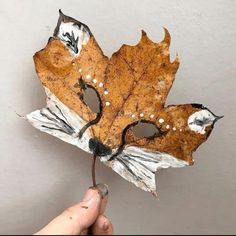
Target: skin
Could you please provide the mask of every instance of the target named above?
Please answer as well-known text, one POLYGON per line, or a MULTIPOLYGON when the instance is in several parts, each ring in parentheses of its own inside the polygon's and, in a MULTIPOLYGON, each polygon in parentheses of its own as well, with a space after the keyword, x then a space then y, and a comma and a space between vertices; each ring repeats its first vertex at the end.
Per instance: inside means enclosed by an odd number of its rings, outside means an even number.
POLYGON ((108 200, 108 195, 104 196, 104 198, 97 188, 89 188, 85 194, 82 200, 77 204, 67 209, 61 214, 55 218, 46 226, 34 235, 92 235, 113 235, 113 227, 111 222, 104 214, 105 210, 108 200))

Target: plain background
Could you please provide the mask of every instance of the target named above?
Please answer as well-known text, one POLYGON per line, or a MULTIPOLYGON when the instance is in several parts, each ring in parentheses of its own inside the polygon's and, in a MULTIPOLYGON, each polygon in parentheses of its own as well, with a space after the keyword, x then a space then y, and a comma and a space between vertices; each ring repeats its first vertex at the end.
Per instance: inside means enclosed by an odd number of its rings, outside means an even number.
POLYGON ((84 192, 92 184, 90 171, 91 163, 90 155, 74 147, 35 129, 24 120, 19 118, 15 113, 26 114, 45 105, 45 95, 35 72, 32 57, 34 53, 44 47, 57 22, 59 7, 67 14, 74 17, 88 25, 105 53, 110 56, 124 43, 134 45, 139 41, 141 28, 145 30, 153 41, 160 41, 163 36, 162 25, 168 28, 172 36, 171 53, 173 59, 177 51, 182 61, 174 85, 168 97, 167 104, 175 104, 196 102, 202 103, 218 115, 225 115, 224 119, 217 123, 208 141, 202 145, 194 155, 196 165, 187 168, 162 170, 157 175, 157 183, 159 194, 159 200, 155 199, 152 195, 140 190, 117 175, 110 169, 99 163, 97 167, 97 179, 110 185, 110 202, 106 213, 115 225, 115 234, 232 234, 236 232, 236 157, 235 152, 236 138, 235 133, 236 81, 236 1, 230 0, 214 1, 209 0, 193 1, 189 0, 169 1, 135 1, 121 0, 117 1, 103 0, 96 1, 40 0, 0 0, 0 112, 1 117, 0 128, 0 234, 32 234, 66 208, 80 200, 84 192))

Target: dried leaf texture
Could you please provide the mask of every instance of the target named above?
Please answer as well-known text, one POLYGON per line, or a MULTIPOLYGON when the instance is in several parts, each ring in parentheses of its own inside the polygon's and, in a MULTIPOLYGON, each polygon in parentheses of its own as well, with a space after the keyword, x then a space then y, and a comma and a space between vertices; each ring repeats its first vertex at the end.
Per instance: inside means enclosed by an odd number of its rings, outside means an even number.
POLYGON ((199 104, 190 104, 165 106, 165 101, 173 83, 179 66, 178 55, 173 62, 170 61, 169 50, 171 38, 168 31, 164 28, 164 38, 161 42, 156 43, 149 39, 146 33, 142 31, 141 40, 134 46, 124 45, 109 58, 104 55, 89 28, 82 23, 60 13, 60 17, 53 36, 49 41, 46 47, 35 54, 34 59, 36 68, 39 78, 47 91, 48 100, 47 107, 29 114, 28 119, 36 128, 60 138, 100 157, 102 161, 122 176, 144 190, 149 191, 155 194, 155 171, 161 168, 174 167, 180 167, 193 164, 192 154, 202 142, 208 138, 218 117, 207 108, 199 104), (100 104, 100 113, 94 113, 85 102, 83 98, 84 93, 87 88, 91 88, 95 90, 99 98, 100 104), (156 133, 150 137, 136 137, 133 131, 133 127, 141 122, 153 124, 156 129, 156 133))
POLYGON ((155 43, 150 40, 144 31, 142 31, 142 37, 139 43, 135 46, 123 45, 119 51, 113 54, 108 65, 105 76, 105 85, 109 93, 105 96, 102 97, 104 101, 109 102, 109 106, 104 106, 104 113, 98 125, 102 128, 99 133, 99 137, 102 142, 114 148, 120 145, 122 131, 130 124, 142 120, 150 120, 150 116, 154 118, 151 119, 152 123, 157 116, 158 111, 163 108, 168 93, 179 65, 178 58, 172 64, 169 59, 169 50, 170 36, 167 30, 165 30, 165 39, 160 43, 155 43))

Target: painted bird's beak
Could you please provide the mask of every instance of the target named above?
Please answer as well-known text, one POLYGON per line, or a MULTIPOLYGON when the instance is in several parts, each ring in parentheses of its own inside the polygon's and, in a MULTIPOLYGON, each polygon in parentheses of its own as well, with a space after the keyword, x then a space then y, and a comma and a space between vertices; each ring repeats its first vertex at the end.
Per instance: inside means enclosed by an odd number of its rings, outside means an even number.
POLYGON ((215 114, 215 118, 214 122, 215 122, 223 118, 225 116, 216 116, 215 114))

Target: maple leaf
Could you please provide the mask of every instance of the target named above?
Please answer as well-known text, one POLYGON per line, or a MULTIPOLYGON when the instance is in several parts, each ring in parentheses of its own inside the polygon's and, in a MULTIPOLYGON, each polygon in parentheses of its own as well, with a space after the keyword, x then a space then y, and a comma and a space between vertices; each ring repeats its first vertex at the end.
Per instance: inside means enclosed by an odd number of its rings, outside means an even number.
POLYGON ((61 139, 99 157, 102 162, 109 166, 120 175, 142 189, 156 194, 155 173, 159 168, 181 167, 193 164, 192 154, 202 142, 208 138, 213 128, 214 124, 220 117, 216 116, 207 108, 199 104, 172 105, 165 107, 165 102, 169 91, 173 83, 179 64, 178 56, 172 63, 169 55, 170 35, 166 28, 164 39, 158 43, 152 42, 144 31, 138 44, 134 46, 123 45, 110 59, 104 55, 87 25, 61 13, 54 34, 45 48, 34 55, 34 59, 38 76, 45 88, 47 95, 47 107, 33 112, 27 115, 28 120, 37 128, 61 139), (99 113, 93 112, 84 100, 84 94, 87 88, 92 88, 96 93, 100 101, 99 113), (152 124, 155 128, 155 133, 149 137, 136 137, 133 127, 140 123, 152 124))

